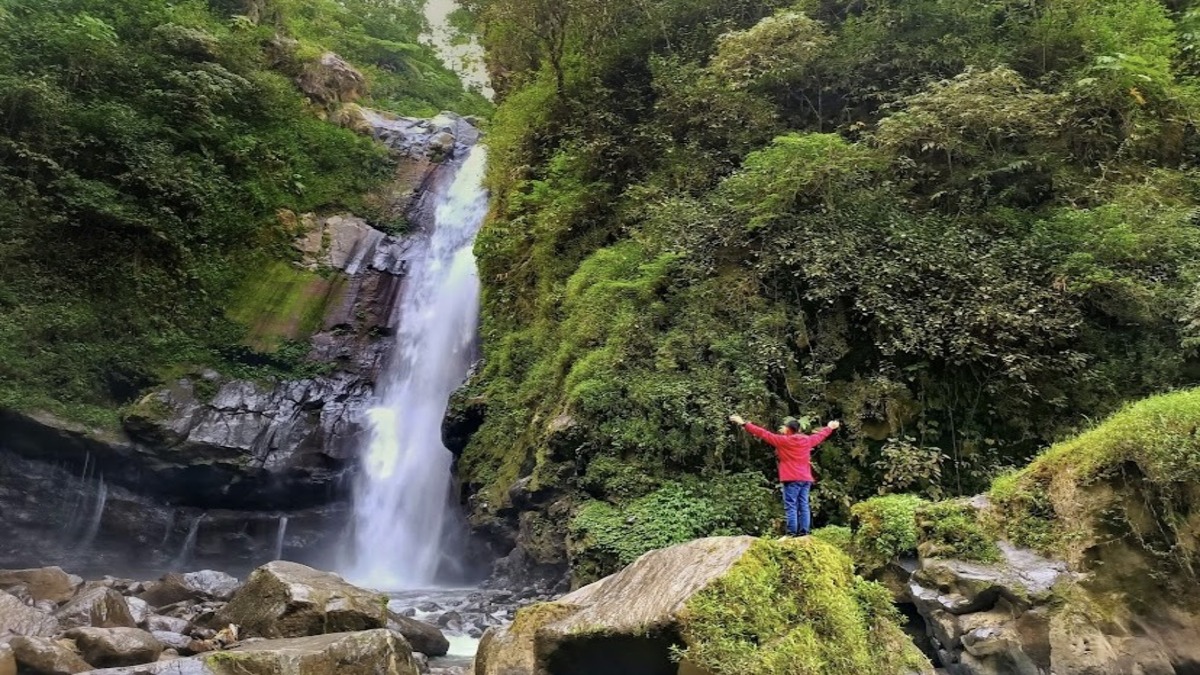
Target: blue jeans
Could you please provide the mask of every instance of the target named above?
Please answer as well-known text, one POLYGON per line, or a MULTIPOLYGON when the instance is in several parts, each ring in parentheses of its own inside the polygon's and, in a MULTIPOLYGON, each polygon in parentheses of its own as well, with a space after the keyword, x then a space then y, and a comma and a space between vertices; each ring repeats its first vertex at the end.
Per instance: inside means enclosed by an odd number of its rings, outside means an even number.
POLYGON ((809 501, 809 494, 812 483, 808 481, 783 482, 783 499, 786 517, 788 535, 808 534, 811 529, 811 515, 809 501))

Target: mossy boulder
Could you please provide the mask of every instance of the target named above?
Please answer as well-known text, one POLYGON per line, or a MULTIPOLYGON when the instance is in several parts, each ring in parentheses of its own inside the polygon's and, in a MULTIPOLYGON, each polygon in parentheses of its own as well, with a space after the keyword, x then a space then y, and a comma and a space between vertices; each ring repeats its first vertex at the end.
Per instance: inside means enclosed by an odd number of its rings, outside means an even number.
POLYGON ((920 564, 907 583, 910 600, 926 621, 931 644, 941 663, 964 675, 1037 672, 1105 674, 1190 672, 1200 660, 1200 611, 1196 611, 1200 532, 1200 389, 1155 397, 1130 406, 1089 431, 1052 447, 1023 470, 997 479, 987 496, 922 505, 915 511, 920 564))
POLYGON ((1138 579, 1170 584, 1177 591, 1195 590, 1200 561, 1200 388, 1147 399, 1129 406, 1090 431, 1056 445, 1019 472, 997 479, 989 494, 996 526, 1016 543, 1060 556, 1078 570, 1095 570, 1118 585, 1138 579), (1134 558, 1143 563, 1131 568, 1134 558), (1117 578, 1130 571, 1128 580, 1117 578), (1158 574, 1146 574, 1147 567, 1158 574))
POLYGON ((480 646, 475 675, 539 675, 607 673, 707 673, 713 675, 753 673, 794 675, 856 672, 883 674, 932 671, 930 665, 900 630, 887 590, 854 575, 851 560, 835 547, 814 539, 778 541, 748 537, 711 537, 651 551, 621 571, 553 602, 521 609, 511 627, 489 630, 480 646))

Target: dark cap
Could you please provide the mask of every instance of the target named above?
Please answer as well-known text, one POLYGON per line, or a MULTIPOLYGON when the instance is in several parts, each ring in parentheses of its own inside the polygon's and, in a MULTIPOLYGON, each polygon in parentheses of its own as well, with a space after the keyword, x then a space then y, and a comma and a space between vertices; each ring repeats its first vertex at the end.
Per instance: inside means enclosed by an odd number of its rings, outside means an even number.
POLYGON ((801 424, 799 420, 793 417, 786 417, 783 421, 783 426, 794 432, 799 432, 801 429, 801 424))

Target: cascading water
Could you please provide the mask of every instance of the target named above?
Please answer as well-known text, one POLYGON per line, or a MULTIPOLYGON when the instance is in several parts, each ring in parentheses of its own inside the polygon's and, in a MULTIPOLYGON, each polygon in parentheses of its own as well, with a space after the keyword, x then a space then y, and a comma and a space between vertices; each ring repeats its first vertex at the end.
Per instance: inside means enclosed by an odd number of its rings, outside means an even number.
POLYGON ((289 520, 288 516, 281 516, 278 522, 278 529, 277 529, 273 560, 283 560, 283 551, 286 540, 286 534, 289 520))
POLYGON ((435 192, 436 212, 426 254, 413 263, 398 305, 400 324, 391 363, 381 381, 380 405, 368 413, 371 427, 370 444, 363 455, 361 476, 356 491, 353 563, 348 575, 361 584, 385 590, 427 587, 435 583, 439 568, 452 552, 444 550, 455 508, 451 503, 451 454, 442 443, 441 426, 451 394, 465 379, 473 356, 478 317, 479 283, 472 246, 486 213, 489 199, 482 184, 486 163, 486 151, 477 145, 470 153, 447 186, 435 192))
POLYGON ((202 513, 193 520, 190 526, 184 541, 178 554, 172 564, 172 569, 177 570, 182 570, 189 564, 193 556, 200 527, 205 515, 202 513))

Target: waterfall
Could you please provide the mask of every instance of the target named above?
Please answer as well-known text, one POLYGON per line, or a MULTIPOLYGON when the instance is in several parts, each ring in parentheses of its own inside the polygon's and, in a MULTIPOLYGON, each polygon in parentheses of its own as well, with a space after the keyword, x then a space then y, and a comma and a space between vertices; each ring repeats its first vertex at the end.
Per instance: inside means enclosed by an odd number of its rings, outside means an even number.
POLYGON ((180 551, 171 566, 176 570, 180 570, 189 563, 193 555, 200 526, 205 514, 202 513, 194 519, 190 526, 187 534, 180 551))
POLYGON ((283 551, 288 523, 288 516, 280 516, 278 524, 278 528, 276 537, 273 560, 282 560, 283 551))
POLYGON ((106 504, 108 491, 102 475, 98 478, 98 487, 96 493, 96 498, 92 513, 91 519, 83 538, 79 545, 80 550, 88 550, 93 543, 98 533, 106 504))
POLYGON ((371 429, 369 445, 361 455, 362 470, 355 493, 353 563, 348 575, 364 585, 386 590, 426 587, 434 583, 442 561, 453 553, 443 550, 455 509, 451 501, 451 453, 442 445, 441 425, 451 393, 464 381, 474 352, 478 316, 479 284, 472 246, 489 204, 482 182, 486 165, 486 150, 476 146, 458 169, 449 185, 435 188, 436 212, 425 255, 413 263, 398 302, 399 326, 390 363, 380 379, 379 405, 368 413, 371 429))
POLYGON ((90 478, 94 467, 90 453, 85 454, 85 458, 77 489, 73 488, 72 484, 68 483, 70 495, 65 505, 65 516, 63 520, 63 536, 65 541, 72 544, 76 543, 82 526, 81 520, 84 516, 83 511, 89 496, 90 478))

